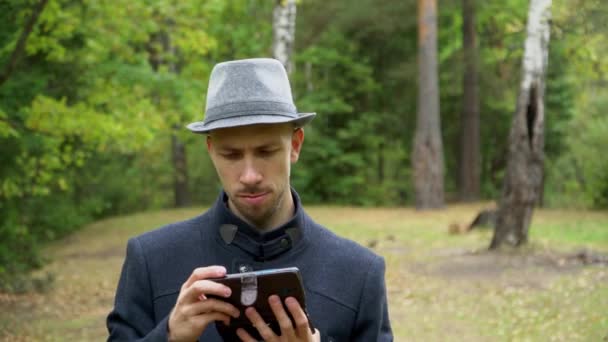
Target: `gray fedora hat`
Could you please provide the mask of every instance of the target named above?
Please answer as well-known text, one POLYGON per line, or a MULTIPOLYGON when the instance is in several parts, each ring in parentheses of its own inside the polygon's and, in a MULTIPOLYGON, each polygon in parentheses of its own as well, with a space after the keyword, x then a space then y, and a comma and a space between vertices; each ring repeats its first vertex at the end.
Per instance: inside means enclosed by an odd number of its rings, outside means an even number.
POLYGON ((206 101, 205 117, 203 121, 190 123, 187 128, 196 133, 206 133, 215 129, 258 124, 286 123, 292 122, 298 127, 302 127, 312 120, 317 113, 298 113, 293 102, 290 84, 284 67, 278 60, 267 58, 255 58, 218 63, 213 69, 210 77, 206 101))

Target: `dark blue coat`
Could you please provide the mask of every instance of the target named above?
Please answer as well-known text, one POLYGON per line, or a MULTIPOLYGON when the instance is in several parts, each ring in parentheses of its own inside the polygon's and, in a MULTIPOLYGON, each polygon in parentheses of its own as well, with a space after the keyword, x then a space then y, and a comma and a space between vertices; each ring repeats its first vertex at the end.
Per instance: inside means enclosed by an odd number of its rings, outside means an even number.
MULTIPOLYGON (((270 260, 260 260, 233 244, 227 244, 220 235, 218 227, 227 223, 237 225, 239 230, 257 239, 269 238, 260 235, 226 208, 224 193, 212 208, 202 215, 189 220, 169 225, 128 240, 127 253, 115 298, 115 307, 106 319, 111 341, 137 340, 148 341, 165 341, 167 337, 167 322, 169 313, 175 304, 181 287, 195 268, 213 265, 224 265, 230 273, 236 273, 243 265, 253 270, 294 266, 300 269, 306 293, 307 310, 314 325, 321 333, 323 341, 393 341, 388 314, 386 291, 384 279, 385 267, 384 260, 369 250, 349 240, 337 236, 311 219, 303 210, 295 193, 296 213, 292 220, 273 232, 275 234, 285 228, 298 226, 302 235, 290 249, 270 260)), ((212 323, 203 333, 199 340, 204 342, 222 340, 212 323)))

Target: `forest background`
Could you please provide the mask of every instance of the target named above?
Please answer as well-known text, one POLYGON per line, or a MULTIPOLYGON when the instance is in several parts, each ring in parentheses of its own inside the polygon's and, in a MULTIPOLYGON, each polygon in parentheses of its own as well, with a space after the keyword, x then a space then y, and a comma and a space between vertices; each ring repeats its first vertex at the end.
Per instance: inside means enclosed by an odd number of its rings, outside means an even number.
MULTIPOLYGON (((272 56, 272 1, 254 0, 220 1, 123 0, 105 1, 78 0, 1 0, 0 5, 0 285, 10 287, 12 278, 41 264, 40 245, 64 236, 91 221, 110 216, 158 208, 207 204, 216 199, 220 186, 200 136, 186 131, 185 124, 202 119, 208 76, 215 63, 231 59, 272 56), (20 55, 16 56, 22 35, 40 3, 44 4, 20 55)), ((306 203, 325 203, 370 206, 407 206, 414 203, 411 154, 416 125, 418 58, 416 2, 389 0, 336 1, 302 0, 298 5, 292 84, 299 111, 316 111, 318 116, 307 130, 306 148, 293 172, 292 182, 306 203)), ((545 172, 541 206, 608 209, 608 159, 601 156, 608 143, 608 47, 606 43, 608 10, 599 0, 567 0, 554 2, 546 93, 545 172)), ((479 49, 480 151, 480 200, 495 200, 500 194, 506 164, 509 130, 519 88, 528 0, 490 0, 477 3, 475 25, 479 49)), ((445 157, 445 198, 451 202, 458 201, 465 52, 463 48, 463 11, 461 1, 447 1, 438 4, 438 47, 441 131, 445 157)))

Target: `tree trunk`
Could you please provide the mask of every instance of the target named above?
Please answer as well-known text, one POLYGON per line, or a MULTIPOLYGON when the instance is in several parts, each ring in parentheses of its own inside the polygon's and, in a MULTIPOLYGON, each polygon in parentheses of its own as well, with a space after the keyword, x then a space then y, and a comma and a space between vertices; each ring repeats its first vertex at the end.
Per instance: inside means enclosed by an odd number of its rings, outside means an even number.
MULTIPOLYGON (((177 134, 173 133, 171 136, 172 146, 172 157, 174 172, 174 203, 175 207, 185 207, 191 204, 188 182, 187 161, 185 146, 177 134)), ((172 43, 168 34, 166 35, 167 41, 166 49, 170 56, 177 56, 177 52, 174 45, 172 43)), ((172 73, 177 74, 179 73, 178 68, 173 58, 168 63, 169 69, 172 73)), ((173 128, 175 132, 183 129, 180 125, 177 125, 173 128)), ((179 120, 180 123, 183 120, 179 120)))
POLYGON ((378 181, 379 184, 383 184, 385 179, 385 161, 384 152, 385 146, 384 148, 384 143, 381 142, 378 147, 377 173, 378 181))
MULTIPOLYGON (((187 159, 185 145, 182 143, 177 134, 171 133, 171 152, 173 168, 173 179, 174 207, 185 207, 190 205, 191 201, 188 184, 187 159)), ((170 58, 164 58, 168 56, 177 56, 176 48, 171 44, 171 40, 168 32, 160 32, 152 36, 151 43, 148 47, 149 57, 149 62, 154 70, 158 71, 161 65, 167 65, 169 69, 172 73, 178 73, 178 69, 175 62, 170 58), (159 46, 153 44, 157 42, 159 46)), ((182 128, 179 125, 171 128, 176 131, 182 128)), ((169 20, 168 27, 172 27, 172 21, 169 20)))
POLYGON ((478 60, 478 48, 476 42, 475 15, 475 0, 463 0, 462 8, 463 12, 463 26, 464 60, 465 65, 463 78, 464 100, 461 124, 461 150, 459 168, 459 193, 461 201, 473 201, 479 199, 480 185, 480 167, 481 163, 480 152, 480 126, 479 109, 478 86, 478 72, 477 68, 478 60))
POLYGON ((294 70, 292 58, 292 54, 295 38, 296 10, 296 0, 277 0, 277 2, 273 12, 273 56, 283 64, 286 69, 288 74, 291 74, 294 70))
POLYGON ((304 72, 306 84, 306 88, 308 93, 312 93, 314 91, 314 87, 312 79, 312 64, 309 60, 305 64, 305 72, 304 72))
POLYGON ((525 244, 528 239, 528 232, 533 210, 538 198, 543 176, 544 144, 544 105, 545 77, 548 59, 548 48, 550 33, 551 0, 531 0, 528 15, 527 34, 523 59, 523 68, 521 86, 509 136, 509 148, 507 166, 501 198, 499 204, 497 222, 490 248, 495 249, 503 245, 518 246, 525 244))
POLYGON ((191 203, 188 184, 188 178, 186 152, 185 147, 177 135, 172 134, 171 138, 172 144, 172 159, 174 170, 174 201, 175 207, 185 207, 190 205, 191 203))
POLYGON ((412 161, 416 208, 421 209, 431 209, 444 207, 444 166, 439 109, 438 69, 437 54, 437 12, 436 0, 418 0, 419 11, 418 18, 419 28, 418 32, 419 44, 419 54, 418 58, 419 70, 419 83, 417 125, 414 141, 412 161))

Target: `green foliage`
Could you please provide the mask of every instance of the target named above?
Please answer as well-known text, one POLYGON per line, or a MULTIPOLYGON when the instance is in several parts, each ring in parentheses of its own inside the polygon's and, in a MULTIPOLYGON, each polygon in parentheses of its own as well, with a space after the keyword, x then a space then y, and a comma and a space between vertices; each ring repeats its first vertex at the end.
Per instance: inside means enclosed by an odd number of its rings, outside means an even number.
POLYGON ((379 89, 372 75, 372 70, 365 61, 352 58, 359 48, 347 40, 336 31, 328 31, 316 44, 305 50, 298 56, 298 60, 312 70, 308 75, 300 75, 297 79, 301 80, 299 89, 308 89, 304 91, 298 90, 298 108, 311 108, 322 113, 315 121, 314 128, 307 129, 306 151, 302 156, 301 164, 296 169, 294 180, 297 188, 304 189, 303 195, 307 200, 326 202, 365 204, 375 203, 377 199, 373 198, 373 187, 365 186, 371 183, 375 183, 372 164, 381 139, 371 134, 379 122, 380 114, 376 112, 369 112, 369 101, 379 89))
MULTIPOLYGON (((170 155, 171 135, 176 135, 194 147, 202 143, 182 130, 183 124, 200 118, 208 74, 213 64, 209 58, 230 59, 239 47, 248 47, 247 54, 258 54, 269 45, 263 39, 253 40, 248 33, 257 30, 259 37, 269 34, 269 27, 258 29, 255 21, 243 26, 253 12, 270 14, 271 5, 259 6, 263 1, 236 1, 229 4, 219 0, 195 1, 91 1, 49 0, 30 35, 24 52, 10 78, 0 88, 0 228, 0 282, 4 283, 5 277, 40 266, 39 245, 67 234, 91 219, 139 210, 166 206, 171 203, 172 173, 170 155), (227 45, 217 43, 233 40, 233 51, 226 50, 227 45), (229 25, 240 27, 238 32, 229 31, 229 25)), ((0 67, 8 62, 25 22, 30 16, 35 1, 2 3, 0 43, 0 67)), ((212 175, 208 163, 194 163, 193 171, 206 173, 191 178, 208 182, 212 175)), ((212 187, 214 194, 196 195, 196 199, 208 201, 216 196, 218 190, 212 187)))
MULTIPOLYGON (((204 18, 207 12, 222 11, 218 1, 208 1, 202 6, 197 3, 158 1, 151 5, 144 1, 110 1, 76 2, 64 0, 50 0, 29 37, 24 54, 10 78, 0 89, 0 186, 1 220, 0 277, 27 270, 40 264, 37 245, 64 235, 96 217, 168 205, 165 192, 171 186, 170 167, 167 158, 169 128, 192 120, 200 112, 204 81, 210 68, 204 58, 216 45, 216 39, 207 34, 204 18), (173 51, 158 50, 158 35, 163 35, 172 40, 173 51), (150 62, 151 54, 156 54, 164 63, 157 68, 150 62)), ((15 2, 3 5, 3 21, 0 39, 0 62, 7 63, 24 23, 29 17, 33 2, 21 3, 15 2)))
POLYGON ((548 96, 547 105, 549 113, 570 117, 570 120, 550 126, 547 146, 550 157, 547 169, 547 183, 548 201, 550 205, 582 207, 608 208, 608 163, 601 156, 608 143, 608 120, 605 114, 608 109, 608 93, 605 88, 608 66, 606 51, 604 23, 608 15, 608 11, 598 3, 572 0, 567 4, 558 3, 555 7, 555 23, 553 31, 556 53, 550 65, 550 75, 555 75, 550 81, 548 89, 563 89, 548 96), (555 154, 553 141, 557 136, 560 140, 559 149, 555 154), (576 13, 571 12, 572 5, 578 9, 576 13))
POLYGON ((570 134, 566 140, 567 150, 555 162, 549 173, 550 181, 549 189, 553 192, 553 205, 566 205, 582 207, 608 208, 608 161, 600 156, 601 151, 608 145, 608 117, 604 114, 608 109, 607 92, 599 92, 592 97, 584 108, 585 113, 579 113, 572 121, 568 127, 570 134))

